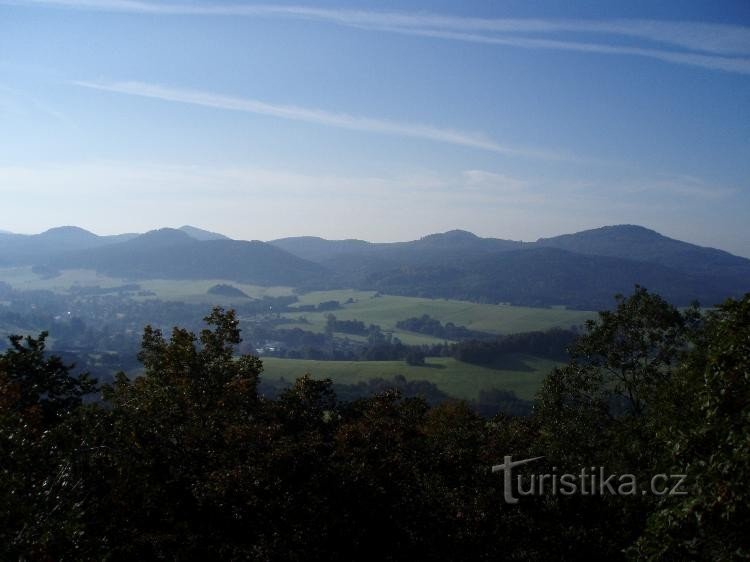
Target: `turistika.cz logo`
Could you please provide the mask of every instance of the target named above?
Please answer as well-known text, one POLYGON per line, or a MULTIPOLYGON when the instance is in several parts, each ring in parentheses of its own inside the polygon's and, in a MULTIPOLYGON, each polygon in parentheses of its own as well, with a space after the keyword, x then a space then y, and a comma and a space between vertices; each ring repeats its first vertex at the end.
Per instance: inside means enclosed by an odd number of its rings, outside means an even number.
POLYGON ((504 498, 506 503, 515 505, 519 501, 514 492, 520 496, 549 495, 609 495, 626 496, 651 494, 660 496, 665 495, 687 495, 684 485, 686 474, 657 474, 652 476, 647 486, 639 486, 636 475, 630 474, 607 474, 604 467, 583 467, 579 473, 559 473, 557 467, 552 467, 551 472, 525 475, 517 474, 514 482, 513 468, 539 460, 544 457, 536 457, 514 461, 511 456, 505 456, 503 464, 492 466, 492 472, 503 472, 504 480, 504 498))

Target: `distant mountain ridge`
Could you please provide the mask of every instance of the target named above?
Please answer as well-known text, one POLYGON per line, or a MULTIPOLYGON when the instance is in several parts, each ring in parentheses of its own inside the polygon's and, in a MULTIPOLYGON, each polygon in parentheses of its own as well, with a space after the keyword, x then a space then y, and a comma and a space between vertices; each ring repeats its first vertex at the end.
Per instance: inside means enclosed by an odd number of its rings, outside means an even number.
POLYGON ((395 294, 544 306, 563 305, 580 308, 609 307, 616 292, 628 293, 637 282, 681 306, 696 299, 707 305, 750 291, 750 260, 723 251, 689 244, 636 225, 616 225, 527 242, 480 237, 463 229, 428 235, 410 242, 374 243, 356 239, 332 240, 309 236, 279 239, 269 242, 232 240, 220 234, 188 226, 155 230, 141 235, 100 236, 76 227, 59 227, 36 235, 0 234, 0 266, 35 265, 55 269, 86 268, 123 278, 216 279, 264 285, 287 285, 303 290, 319 288, 356 288, 395 294))
POLYGON ((43 264, 58 269, 74 268, 91 269, 112 276, 134 279, 154 278, 173 279, 224 279, 260 285, 300 285, 310 278, 321 276, 325 270, 317 264, 300 258, 260 241, 239 241, 227 239, 198 240, 181 230, 165 228, 143 234, 120 244, 114 244, 65 253, 51 258, 43 264))
POLYGON ((704 272, 714 272, 717 267, 747 272, 749 260, 722 250, 694 245, 664 236, 655 231, 636 225, 605 226, 605 227, 549 238, 539 239, 535 245, 554 247, 582 254, 618 257, 659 264, 680 269, 697 269, 704 272))
POLYGON ((364 257, 384 265, 389 264, 396 266, 406 264, 444 262, 505 250, 518 249, 524 245, 520 242, 491 238, 481 238, 472 233, 461 230, 454 230, 446 232, 428 235, 413 241, 385 243, 376 243, 353 239, 343 240, 328 240, 316 237, 285 238, 268 242, 293 254, 325 265, 333 261, 340 263, 348 259, 361 262, 364 257))
POLYGON ((536 305, 564 304, 579 307, 606 307, 615 292, 628 293, 636 283, 659 292, 672 301, 683 305, 695 300, 712 305, 729 296, 739 296, 750 290, 750 260, 717 249, 702 247, 666 237, 652 230, 637 225, 615 225, 529 242, 479 237, 469 232, 457 230, 427 236, 411 242, 379 243, 316 240, 312 245, 309 238, 288 238, 270 242, 300 257, 312 260, 337 273, 345 285, 399 294, 536 305))
POLYGON ((134 238, 137 234, 125 234, 110 236, 100 236, 81 228, 73 226, 63 226, 50 229, 39 234, 28 235, 0 232, 0 265, 34 265, 62 252, 80 250, 114 244, 134 238))
POLYGON ((200 241, 215 240, 230 240, 230 238, 222 234, 187 225, 183 225, 178 230, 184 232, 193 238, 200 241))
MULTIPOLYGON (((89 249, 129 241, 142 235, 137 233, 99 236, 85 229, 75 226, 62 226, 49 229, 41 233, 29 235, 0 230, 0 266, 19 265, 34 265, 58 255, 63 252, 89 249)), ((219 239, 230 240, 226 236, 191 226, 186 225, 178 229, 193 239, 200 240, 210 240, 219 239)))

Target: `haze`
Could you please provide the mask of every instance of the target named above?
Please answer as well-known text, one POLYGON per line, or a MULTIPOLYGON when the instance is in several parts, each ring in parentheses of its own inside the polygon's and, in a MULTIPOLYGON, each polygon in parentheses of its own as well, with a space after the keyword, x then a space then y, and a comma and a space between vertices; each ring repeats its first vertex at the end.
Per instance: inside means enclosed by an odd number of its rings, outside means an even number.
POLYGON ((460 227, 484 236, 528 240, 610 224, 640 224, 669 236, 750 256, 750 184, 750 6, 746 3, 670 2, 640 10, 638 5, 569 7, 563 15, 555 3, 361 3, 279 4, 70 0, 0 1, 0 192, 2 196, 2 230, 32 233, 63 224, 74 224, 104 235, 192 223, 240 239, 270 239, 298 235, 392 241, 460 227))

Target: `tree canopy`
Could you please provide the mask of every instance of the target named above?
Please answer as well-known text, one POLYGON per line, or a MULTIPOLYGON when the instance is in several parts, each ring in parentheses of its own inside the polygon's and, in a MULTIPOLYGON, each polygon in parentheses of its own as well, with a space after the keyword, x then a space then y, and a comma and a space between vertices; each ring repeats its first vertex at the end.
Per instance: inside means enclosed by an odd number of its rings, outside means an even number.
POLYGON ((747 533, 750 462, 750 297, 728 301, 711 311, 681 310, 641 288, 590 324, 572 348, 569 363, 549 374, 531 416, 484 418, 463 402, 447 401, 432 407, 422 398, 405 398, 393 389, 351 402, 339 400, 330 381, 303 376, 273 400, 259 391, 263 363, 253 356, 236 354, 241 340, 235 312, 216 309, 205 318, 206 328, 197 334, 177 327, 168 335, 147 326, 143 332, 140 376, 119 375, 113 384, 100 388, 102 400, 87 399, 95 383, 45 351, 45 336, 11 339, 11 347, 0 356, 0 559, 119 559, 392 560, 684 559, 741 559, 750 556, 747 533), (578 470, 593 465, 646 477, 655 473, 686 474, 687 496, 533 496, 512 505, 504 503, 503 481, 489 469, 510 454, 517 458, 543 457, 530 470, 578 470))

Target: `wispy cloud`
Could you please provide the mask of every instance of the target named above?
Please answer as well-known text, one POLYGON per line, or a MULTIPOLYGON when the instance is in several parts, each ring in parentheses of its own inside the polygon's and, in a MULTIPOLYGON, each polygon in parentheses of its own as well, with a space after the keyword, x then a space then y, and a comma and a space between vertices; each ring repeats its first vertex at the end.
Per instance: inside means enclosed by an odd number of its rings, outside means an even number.
POLYGON ((676 195, 696 200, 711 201, 725 199, 736 194, 738 190, 732 187, 711 183, 696 177, 683 174, 658 178, 627 188, 627 192, 634 193, 652 192, 656 194, 665 193, 672 196, 676 195))
POLYGON ((709 69, 744 74, 750 74, 750 58, 717 56, 685 51, 676 51, 618 45, 618 46, 596 43, 538 38, 518 37, 499 37, 479 34, 425 29, 412 29, 393 27, 380 29, 395 33, 458 40, 468 42, 500 45, 530 49, 537 49, 556 50, 615 55, 626 55, 652 58, 672 63, 703 67, 709 69))
POLYGON ((37 113, 53 119, 62 124, 68 127, 76 127, 76 125, 67 115, 51 106, 28 94, 6 86, 0 83, 0 115, 4 114, 26 117, 32 112, 37 113))
POLYGON ((415 123, 411 123, 353 115, 297 106, 274 104, 253 99, 228 96, 209 92, 164 87, 160 85, 138 82, 123 82, 111 83, 75 81, 74 85, 99 90, 175 102, 276 117, 284 119, 313 123, 337 128, 417 138, 480 149, 506 155, 555 160, 568 159, 564 154, 509 146, 501 144, 485 135, 415 123))
POLYGON ((521 48, 548 49, 654 58, 666 62, 750 75, 750 27, 726 24, 654 20, 571 20, 457 17, 437 14, 324 8, 308 6, 252 4, 179 3, 164 3, 129 0, 0 0, 4 4, 43 6, 74 9, 164 15, 257 17, 304 19, 380 31, 521 48), (655 45, 637 46, 620 44, 622 39, 644 41, 655 45), (587 40, 581 40, 580 35, 587 35, 587 40), (596 37, 595 41, 588 40, 588 36, 596 37))

